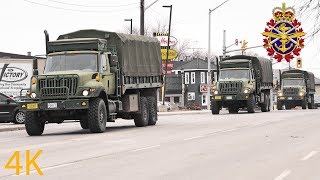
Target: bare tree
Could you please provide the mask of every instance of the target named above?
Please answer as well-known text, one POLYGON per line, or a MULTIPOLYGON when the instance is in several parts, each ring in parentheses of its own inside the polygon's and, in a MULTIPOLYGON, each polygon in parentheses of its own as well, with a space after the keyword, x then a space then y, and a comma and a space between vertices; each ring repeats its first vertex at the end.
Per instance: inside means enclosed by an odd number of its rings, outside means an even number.
POLYGON ((309 37, 313 37, 320 32, 320 1, 318 0, 303 0, 298 1, 296 0, 295 2, 297 5, 298 12, 299 16, 303 17, 306 21, 311 20, 312 20, 314 25, 308 36, 309 37))

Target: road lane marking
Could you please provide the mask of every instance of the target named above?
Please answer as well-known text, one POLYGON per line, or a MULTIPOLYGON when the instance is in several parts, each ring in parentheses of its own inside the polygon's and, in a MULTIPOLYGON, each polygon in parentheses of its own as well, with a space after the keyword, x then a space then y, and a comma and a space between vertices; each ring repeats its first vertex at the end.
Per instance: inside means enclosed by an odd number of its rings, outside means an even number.
POLYGON ((286 177, 291 173, 291 170, 287 169, 288 170, 283 171, 279 176, 274 179, 275 180, 282 180, 286 177))
POLYGON ((160 147, 160 145, 153 145, 155 146, 150 146, 146 147, 133 150, 130 152, 135 152, 144 150, 153 148, 160 147))
POLYGON ((313 151, 311 152, 300 160, 305 161, 309 159, 318 153, 318 151, 313 151))
POLYGON ((185 141, 190 140, 201 138, 206 136, 200 135, 202 136, 196 136, 184 139, 185 141))
MULTIPOLYGON (((72 163, 68 163, 56 165, 43 168, 41 168, 41 171, 44 171, 54 169, 63 167, 72 165, 76 164, 73 162, 72 163)), ((20 175, 15 175, 17 174, 10 175, 13 176, 21 176, 22 174, 26 174, 25 170, 24 172, 21 172, 20 175)), ((35 168, 34 170, 30 170, 30 174, 32 174, 36 172, 38 172, 35 168)))

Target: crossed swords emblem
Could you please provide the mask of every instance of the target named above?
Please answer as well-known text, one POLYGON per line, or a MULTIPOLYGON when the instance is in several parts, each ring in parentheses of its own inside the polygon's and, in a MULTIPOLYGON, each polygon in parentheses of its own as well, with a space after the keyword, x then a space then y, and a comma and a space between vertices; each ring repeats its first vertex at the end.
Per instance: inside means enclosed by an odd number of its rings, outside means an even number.
POLYGON ((290 41, 296 45, 299 45, 297 41, 294 40, 294 38, 298 38, 304 36, 305 34, 304 32, 300 32, 290 33, 293 32, 298 26, 298 25, 292 28, 286 26, 286 23, 282 23, 279 27, 279 29, 278 30, 275 26, 273 27, 272 27, 270 32, 264 32, 262 33, 263 35, 268 37, 275 38, 274 40, 269 43, 272 44, 272 45, 279 40, 280 40, 281 44, 279 47, 276 43, 275 45, 280 51, 284 53, 285 52, 289 49, 292 48, 293 44, 290 44, 290 47, 286 48, 287 43, 290 41), (278 34, 273 33, 272 30, 276 31, 278 34))

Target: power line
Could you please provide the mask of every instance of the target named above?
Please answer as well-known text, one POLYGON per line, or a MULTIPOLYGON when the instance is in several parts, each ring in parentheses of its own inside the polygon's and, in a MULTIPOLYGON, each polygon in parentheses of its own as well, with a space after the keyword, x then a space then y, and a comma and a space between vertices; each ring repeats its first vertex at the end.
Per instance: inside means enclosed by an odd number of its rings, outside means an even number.
POLYGON ((24 0, 24 1, 29 3, 34 4, 41 6, 57 9, 62 10, 77 12, 95 13, 99 12, 103 13, 108 12, 113 12, 126 11, 134 8, 121 9, 115 10, 85 10, 75 9, 60 7, 44 4, 28 0, 24 0))
POLYGON ((79 4, 69 3, 53 0, 46 0, 48 1, 60 4, 68 5, 72 6, 85 7, 94 7, 98 8, 111 7, 121 7, 135 5, 140 4, 138 3, 123 4, 121 5, 89 5, 79 4))

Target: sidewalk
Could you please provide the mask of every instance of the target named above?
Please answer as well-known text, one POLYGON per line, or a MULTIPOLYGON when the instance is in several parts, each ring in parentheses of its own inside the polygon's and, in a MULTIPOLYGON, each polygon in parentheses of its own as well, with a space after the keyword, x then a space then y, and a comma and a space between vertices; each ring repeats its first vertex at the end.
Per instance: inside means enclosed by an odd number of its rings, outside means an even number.
MULTIPOLYGON (((208 113, 212 111, 206 110, 190 110, 188 111, 181 111, 163 112, 158 112, 158 116, 167 116, 174 115, 191 114, 199 114, 208 113)), ((21 130, 25 130, 25 128, 24 124, 20 124, 6 123, 0 123, 0 132, 13 131, 21 130)))

